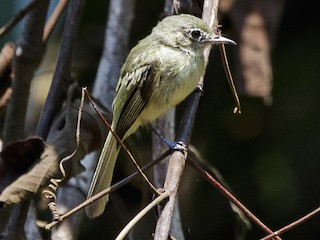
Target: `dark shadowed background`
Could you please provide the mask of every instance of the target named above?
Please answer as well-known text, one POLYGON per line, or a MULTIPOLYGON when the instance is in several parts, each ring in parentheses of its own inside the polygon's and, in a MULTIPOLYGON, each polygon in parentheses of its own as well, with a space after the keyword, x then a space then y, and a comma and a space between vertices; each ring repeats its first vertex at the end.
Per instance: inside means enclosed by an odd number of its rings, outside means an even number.
MULTIPOLYGON (((319 206, 320 192, 318 188, 320 181, 320 60, 320 21, 319 10, 315 5, 315 1, 287 1, 284 7, 280 27, 272 51, 273 81, 273 104, 266 107, 262 99, 251 97, 241 96, 242 114, 238 116, 232 113, 234 102, 223 69, 217 47, 213 50, 207 71, 204 94, 200 103, 191 142, 202 155, 205 161, 220 172, 236 196, 265 223, 274 230, 286 225, 319 206)), ((181 211, 186 239, 235 239, 236 219, 227 200, 192 169, 187 166, 180 190, 181 211)), ((92 85, 101 52, 108 4, 101 1, 86 1, 75 61, 75 77, 84 85, 92 85)), ((89 239, 101 232, 107 232, 110 239, 121 230, 126 221, 121 218, 116 210, 112 209, 112 201, 118 201, 117 197, 124 197, 124 206, 131 217, 141 208, 141 201, 146 197, 137 190, 138 184, 124 188, 111 197, 110 211, 101 218, 91 221, 85 220, 79 239, 89 239)), ((149 33, 158 20, 163 8, 163 1, 137 0, 136 13, 132 29, 131 46, 149 33)), ((319 239, 320 231, 320 217, 316 216, 282 236, 284 239, 319 239)), ((7 0, 0 4, 0 22, 1 26, 12 14, 13 9, 7 0)), ((146 231, 144 236, 150 236, 154 219, 153 212, 136 228, 141 232, 146 231), (148 223, 151 228, 145 228, 148 223)), ((221 22, 223 33, 233 40, 232 23, 226 15, 221 22)), ((264 236, 262 230, 252 224, 252 229, 248 231, 245 239, 257 239, 264 236)), ((231 67, 234 63, 235 46, 227 46, 231 67)), ((116 177, 121 178, 126 158, 117 162, 119 171, 116 177)), ((1 47, 6 40, 15 40, 15 34, 0 40, 1 47)), ((141 134, 148 136, 143 129, 141 134)), ((61 31, 57 29, 56 36, 61 31)))

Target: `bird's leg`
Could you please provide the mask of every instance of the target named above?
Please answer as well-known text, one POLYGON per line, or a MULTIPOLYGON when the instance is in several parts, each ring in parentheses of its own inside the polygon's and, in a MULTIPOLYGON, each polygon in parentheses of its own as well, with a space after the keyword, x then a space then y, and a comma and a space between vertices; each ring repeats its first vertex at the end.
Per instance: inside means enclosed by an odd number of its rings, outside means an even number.
POLYGON ((153 133, 157 135, 168 147, 169 149, 174 150, 180 151, 183 152, 187 151, 187 148, 185 144, 181 141, 176 141, 178 142, 172 141, 170 140, 165 138, 165 137, 161 135, 161 133, 152 126, 150 126, 151 129, 153 133))

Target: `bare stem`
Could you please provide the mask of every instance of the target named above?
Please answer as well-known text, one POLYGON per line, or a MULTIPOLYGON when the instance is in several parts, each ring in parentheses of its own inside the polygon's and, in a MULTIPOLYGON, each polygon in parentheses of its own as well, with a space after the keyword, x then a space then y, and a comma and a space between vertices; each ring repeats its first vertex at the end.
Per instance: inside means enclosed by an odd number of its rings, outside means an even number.
MULTIPOLYGON (((173 214, 173 210, 175 205, 178 187, 179 187, 180 180, 184 170, 186 154, 182 154, 181 152, 175 152, 172 156, 169 161, 169 165, 167 174, 164 186, 164 190, 171 193, 169 200, 161 213, 156 227, 155 234, 155 239, 160 240, 158 239, 164 240, 168 239, 173 214)), ((187 146, 189 145, 194 123, 194 121, 197 110, 201 95, 201 90, 203 85, 203 75, 199 80, 198 86, 200 91, 195 91, 184 101, 183 106, 185 111, 181 120, 180 123, 179 129, 177 133, 176 141, 181 141, 187 146)), ((218 0, 214 1, 205 1, 203 11, 203 17, 211 26, 216 24, 217 10, 219 1, 218 0)), ((209 55, 211 48, 207 48, 205 52, 205 60, 207 64, 209 55)))
POLYGON ((63 12, 66 6, 69 1, 70 0, 60 0, 56 6, 55 9, 48 20, 44 29, 43 38, 43 42, 46 42, 53 30, 56 25, 57 22, 59 18, 63 12))
POLYGON ((34 8, 37 2, 39 2, 39 0, 32 0, 31 2, 22 9, 16 14, 15 15, 11 20, 2 27, 0 29, 0 38, 4 36, 7 33, 24 17, 34 8))
POLYGON ((312 217, 319 213, 320 211, 320 207, 319 207, 314 210, 301 218, 276 231, 261 239, 262 240, 268 240, 277 237, 277 236, 282 234, 290 230, 308 220, 312 217))
POLYGON ((116 240, 121 240, 125 238, 125 237, 128 233, 142 217, 146 215, 151 209, 161 202, 166 198, 170 196, 170 193, 168 192, 163 192, 155 199, 138 213, 122 230, 117 237, 116 240))
MULTIPOLYGON (((244 212, 247 217, 249 218, 257 225, 263 230, 267 233, 268 233, 272 234, 274 232, 269 228, 248 209, 235 197, 221 184, 213 177, 206 171, 204 169, 189 158, 188 157, 187 162, 187 163, 200 173, 207 181, 211 184, 221 193, 237 206, 240 210, 244 212)), ((276 237, 275 238, 275 239, 279 240, 282 238, 276 237)))
POLYGON ((143 178, 153 191, 155 193, 158 195, 160 195, 156 188, 151 182, 148 178, 143 172, 136 160, 134 158, 132 154, 129 150, 125 145, 118 135, 112 130, 111 126, 101 113, 97 108, 94 103, 87 90, 85 90, 88 98, 91 104, 95 110, 107 127, 111 133, 112 133, 116 140, 124 151, 127 156, 131 161, 134 165, 137 170, 143 178))
POLYGON ((38 3, 29 13, 26 19, 25 25, 22 31, 22 34, 15 49, 15 55, 13 69, 15 76, 12 87, 13 91, 11 100, 9 102, 6 113, 3 134, 3 139, 5 144, 9 143, 22 138, 25 120, 30 85, 35 71, 39 64, 43 53, 43 48, 42 37, 49 1, 47 0, 38 3))
MULTIPOLYGON (((50 223, 45 226, 46 229, 49 230, 63 220, 68 217, 79 211, 98 199, 120 188, 129 183, 135 178, 140 175, 138 171, 134 172, 134 173, 122 180, 108 188, 95 195, 69 211, 62 215, 61 215, 59 220, 58 221, 54 221, 50 223)), ((162 160, 166 157, 171 154, 171 150, 169 150, 163 154, 159 157, 141 168, 142 171, 145 171, 151 168, 162 160)))

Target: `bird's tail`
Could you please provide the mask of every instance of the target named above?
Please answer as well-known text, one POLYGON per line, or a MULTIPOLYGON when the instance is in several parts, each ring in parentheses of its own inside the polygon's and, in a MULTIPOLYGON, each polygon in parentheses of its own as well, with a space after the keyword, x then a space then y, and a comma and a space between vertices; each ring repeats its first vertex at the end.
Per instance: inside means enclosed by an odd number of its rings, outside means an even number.
MULTIPOLYGON (((89 198, 109 187, 110 187, 114 169, 116 160, 120 149, 115 138, 110 131, 104 144, 104 146, 100 155, 98 163, 89 189, 87 198, 89 198)), ((89 218, 94 218, 102 214, 109 199, 109 195, 106 195, 86 207, 85 212, 89 218)))

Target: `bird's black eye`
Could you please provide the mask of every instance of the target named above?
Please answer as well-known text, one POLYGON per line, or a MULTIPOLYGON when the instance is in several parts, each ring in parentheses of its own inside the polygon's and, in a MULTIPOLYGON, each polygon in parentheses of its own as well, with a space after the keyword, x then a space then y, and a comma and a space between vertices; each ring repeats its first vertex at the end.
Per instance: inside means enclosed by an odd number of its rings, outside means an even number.
POLYGON ((189 32, 190 36, 194 39, 200 39, 198 38, 202 35, 200 30, 196 29, 192 30, 189 32))

